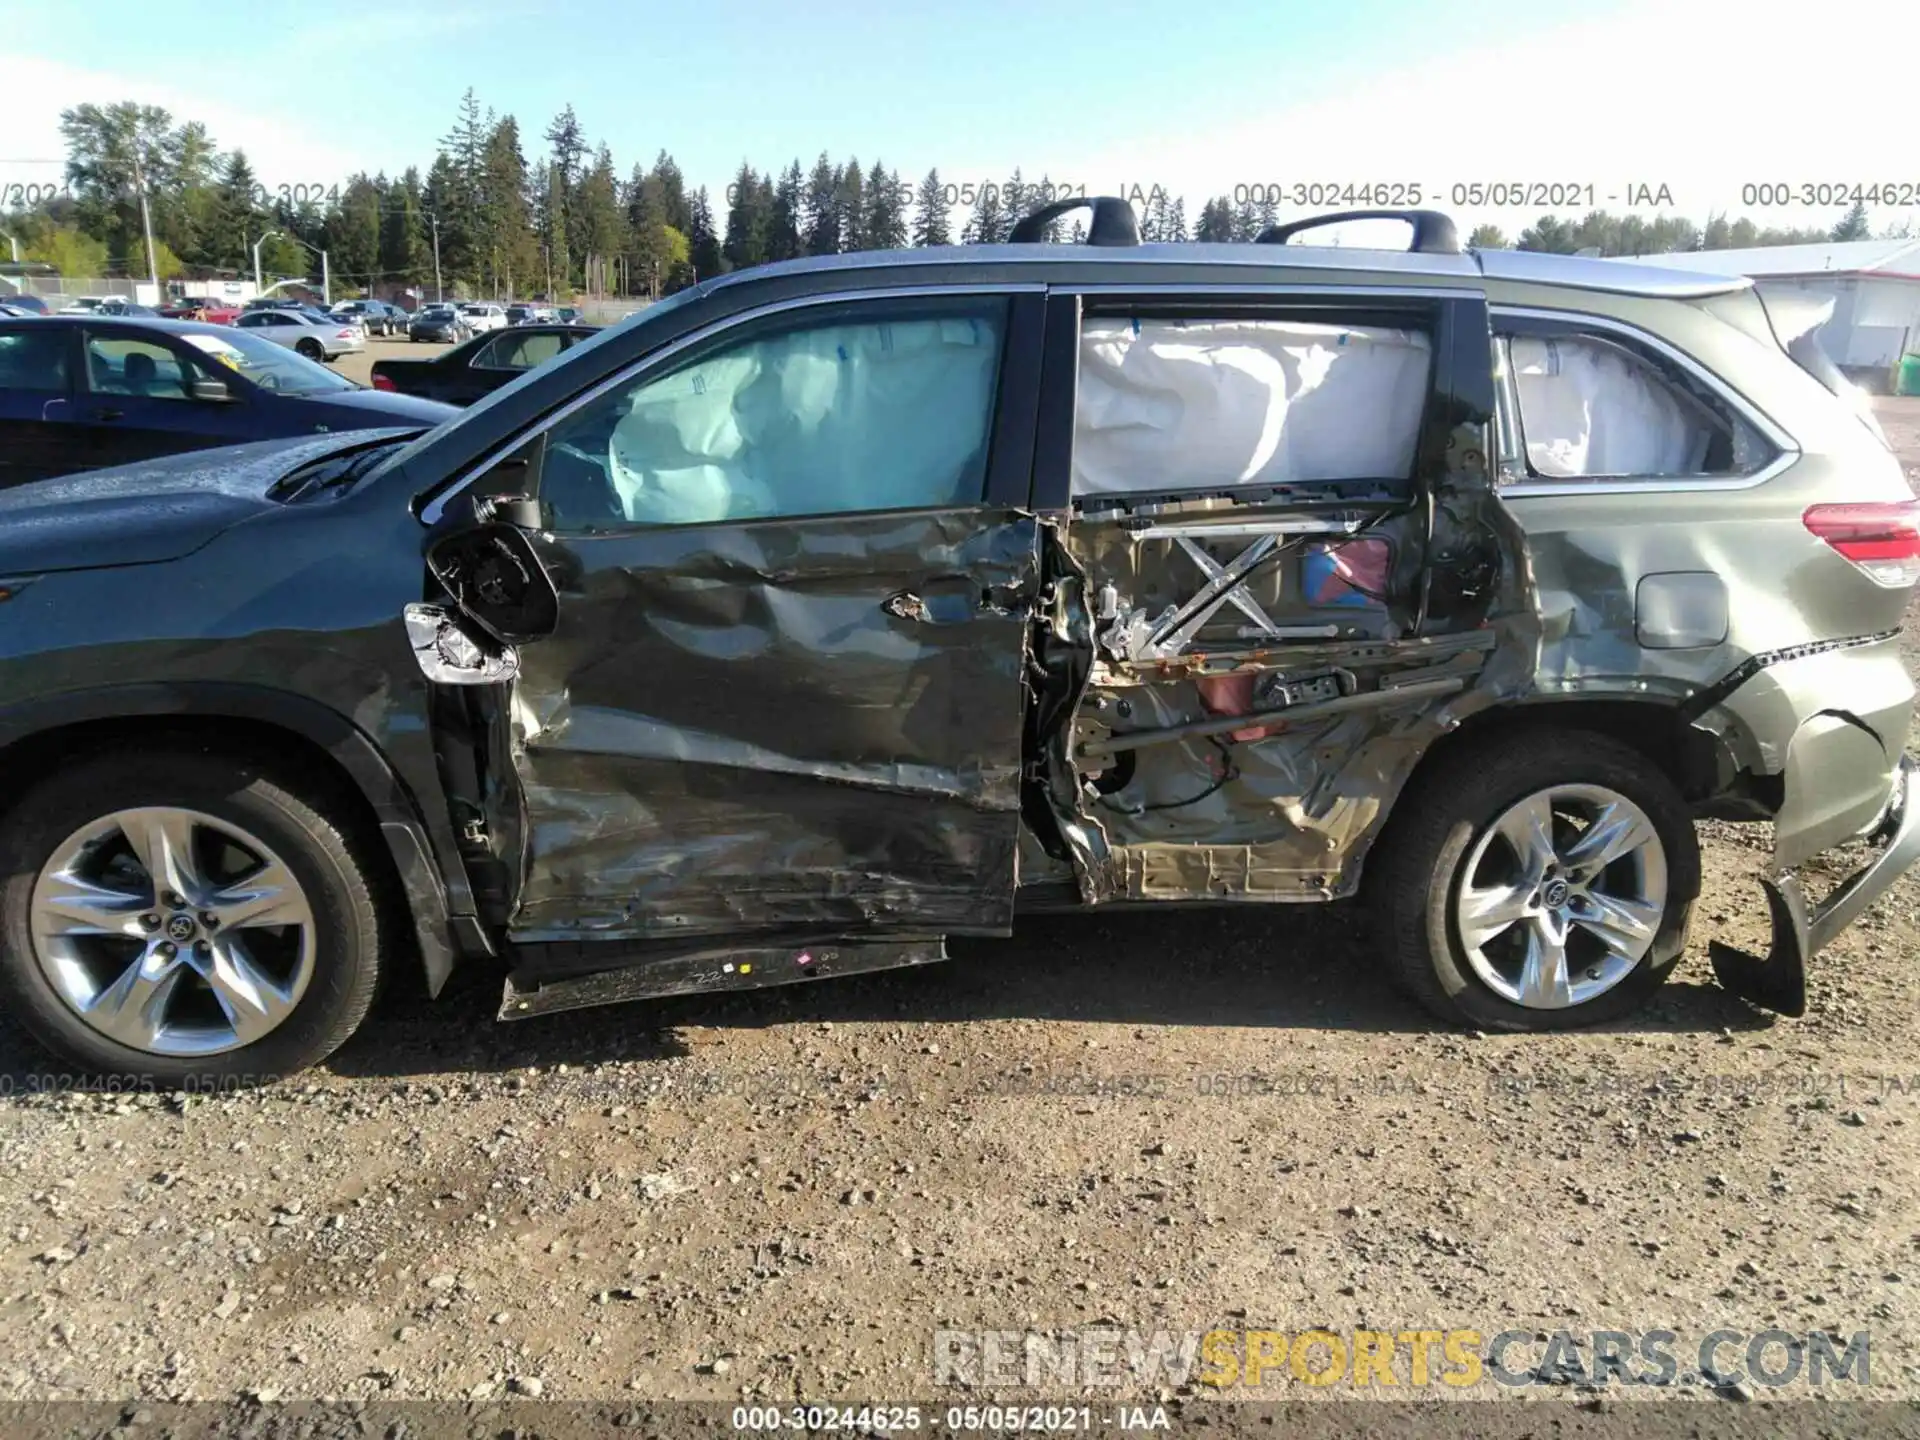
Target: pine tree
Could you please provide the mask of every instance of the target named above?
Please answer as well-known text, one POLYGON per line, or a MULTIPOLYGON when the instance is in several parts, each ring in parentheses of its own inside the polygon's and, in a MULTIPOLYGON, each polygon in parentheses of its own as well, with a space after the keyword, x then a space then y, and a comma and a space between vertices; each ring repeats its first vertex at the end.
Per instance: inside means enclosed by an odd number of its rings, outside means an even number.
POLYGON ((764 263, 767 258, 768 232, 771 220, 770 206, 764 205, 760 177, 744 160, 729 187, 729 206, 722 253, 730 269, 738 270, 764 263))
POLYGON ((1871 228, 1865 204, 1857 200, 1833 229, 1832 238, 1835 242, 1847 242, 1871 239, 1871 228))
POLYGON ((951 224, 951 207, 936 168, 929 171, 919 187, 913 231, 913 244, 917 246, 944 246, 952 243, 951 224))
POLYGON ((801 215, 805 252, 810 255, 837 254, 842 247, 837 204, 838 176, 826 153, 822 151, 808 176, 802 199, 801 215))
POLYGON ((865 230, 868 249, 902 249, 908 244, 907 225, 897 174, 889 173, 877 159, 867 174, 865 190, 866 211, 865 230))
POLYGON ((215 189, 213 230, 204 252, 208 263, 223 269, 246 272, 251 264, 250 247, 266 228, 258 203, 259 185, 243 150, 235 150, 228 156, 215 189))
POLYGON ((986 185, 981 188, 962 236, 963 243, 978 244, 1002 243, 1006 227, 1000 205, 1000 191, 998 186, 986 185))
POLYGON ((836 180, 835 205, 842 249, 849 252, 873 248, 866 235, 866 208, 864 194, 864 177, 858 158, 850 158, 840 170, 836 180))
POLYGON ((417 169, 410 167, 389 188, 382 221, 379 269, 389 281, 411 288, 422 288, 431 281, 431 254, 422 213, 421 182, 417 169))
POLYGON ((804 254, 801 225, 805 179, 796 158, 781 175, 773 192, 767 239, 767 259, 775 261, 792 259, 804 254))
POLYGON ((706 189, 702 187, 692 195, 689 207, 689 260, 694 280, 703 280, 724 271, 724 262, 706 189))

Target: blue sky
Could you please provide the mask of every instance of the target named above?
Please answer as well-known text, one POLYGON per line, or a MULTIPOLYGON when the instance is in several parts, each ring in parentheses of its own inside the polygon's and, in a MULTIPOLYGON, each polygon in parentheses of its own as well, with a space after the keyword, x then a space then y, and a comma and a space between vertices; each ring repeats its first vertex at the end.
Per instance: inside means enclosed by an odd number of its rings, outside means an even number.
MULTIPOLYGON (((469 83, 485 105, 519 116, 531 160, 549 117, 571 102, 591 139, 609 143, 621 172, 665 146, 693 180, 719 190, 744 157, 763 168, 819 154, 883 161, 912 178, 937 164, 948 181, 1000 179, 1015 165, 1096 191, 1161 182, 1190 202, 1250 181, 1414 181, 1430 190, 1467 179, 1593 183, 1599 205, 1631 183, 1667 184, 1678 213, 1739 210, 1742 181, 1920 181, 1909 136, 1907 71, 1920 43, 1914 8, 1852 0, 1778 11, 1763 25, 1751 7, 1710 0, 1605 0, 1565 6, 1437 0, 1203 0, 1070 5, 994 0, 966 6, 838 0, 651 5, 585 0, 543 5, 524 0, 345 0, 329 7, 262 7, 223 0, 168 0, 164 31, 180 43, 149 50, 133 37, 153 31, 154 7, 103 0, 57 7, 0 0, 8 63, 0 109, 0 183, 55 178, 30 162, 59 156, 58 110, 81 100, 147 99, 207 120, 222 146, 244 145, 269 186, 426 162, 469 83), (205 46, 225 57, 206 71, 174 58, 205 46), (319 69, 252 58, 304 55, 319 69)), ((1537 213, 1448 204, 1441 207, 1518 230, 1537 213)), ((1795 223, 1813 217, 1782 209, 1755 218, 1795 223)))

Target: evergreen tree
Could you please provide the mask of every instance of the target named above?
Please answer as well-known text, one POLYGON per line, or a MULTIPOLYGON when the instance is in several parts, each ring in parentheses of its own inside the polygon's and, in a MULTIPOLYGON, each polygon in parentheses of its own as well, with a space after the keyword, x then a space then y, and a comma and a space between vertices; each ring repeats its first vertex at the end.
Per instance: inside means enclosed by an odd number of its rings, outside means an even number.
POLYGON ((730 269, 739 270, 763 263, 767 260, 768 234, 772 220, 771 207, 763 193, 760 178, 744 160, 729 187, 730 201, 722 251, 730 269))
POLYGON ((342 192, 341 204, 325 218, 323 247, 329 252, 330 267, 338 283, 345 287, 370 289, 377 279, 381 233, 381 191, 371 178, 362 173, 350 177, 342 192))
POLYGON ((1468 240, 1468 247, 1474 251, 1509 248, 1509 243, 1499 227, 1491 224, 1481 224, 1473 229, 1468 240))
POLYGON ((908 244, 907 219, 901 196, 897 174, 888 172, 877 159, 867 174, 865 190, 866 214, 864 227, 868 249, 901 249, 908 244))
POLYGON ((803 254, 802 223, 802 207, 806 179, 796 158, 781 175, 773 190, 772 207, 767 240, 768 259, 778 261, 796 258, 803 254))
POLYGON ((594 163, 582 178, 579 190, 576 243, 585 259, 587 291, 596 294, 611 293, 617 282, 615 261, 623 249, 626 230, 624 212, 619 202, 618 185, 610 149, 603 144, 595 155, 594 163))
POLYGON ((929 171, 919 187, 913 231, 913 244, 917 246, 944 246, 952 243, 951 222, 951 208, 936 167, 929 171))
POLYGON ((806 253, 810 255, 835 254, 842 248, 838 196, 838 177, 824 150, 809 175, 802 203, 802 220, 806 253))
POLYGON ((1863 202, 1856 201, 1832 230, 1832 239, 1836 242, 1847 242, 1871 239, 1871 229, 1868 214, 1863 202))
POLYGON ((431 253, 423 214, 421 181, 416 168, 410 167, 389 188, 384 212, 378 265, 385 279, 407 287, 424 289, 432 280, 431 253))
POLYGON ((693 194, 689 207, 690 218, 688 231, 690 276, 687 283, 708 278, 723 272, 724 262, 706 189, 702 187, 693 194))
POLYGON ((839 172, 836 180, 835 201, 841 248, 847 252, 873 248, 866 237, 866 210, 863 173, 857 158, 850 158, 839 172))
POLYGON ((1213 243, 1229 242, 1236 238, 1234 216, 1232 206, 1226 197, 1220 196, 1207 201, 1201 211, 1194 238, 1200 242, 1213 243))
POLYGON ((259 184, 242 149, 229 153, 214 189, 212 229, 200 254, 205 263, 234 272, 250 273, 251 261, 250 247, 267 227, 258 202, 259 184))

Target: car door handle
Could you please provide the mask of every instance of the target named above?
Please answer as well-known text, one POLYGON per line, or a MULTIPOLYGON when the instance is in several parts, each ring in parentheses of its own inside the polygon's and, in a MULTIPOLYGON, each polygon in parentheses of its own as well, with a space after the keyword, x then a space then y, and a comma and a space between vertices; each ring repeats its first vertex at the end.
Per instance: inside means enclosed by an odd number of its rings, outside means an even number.
POLYGON ((113 408, 100 408, 92 411, 92 418, 99 421, 111 421, 123 418, 124 411, 113 408))

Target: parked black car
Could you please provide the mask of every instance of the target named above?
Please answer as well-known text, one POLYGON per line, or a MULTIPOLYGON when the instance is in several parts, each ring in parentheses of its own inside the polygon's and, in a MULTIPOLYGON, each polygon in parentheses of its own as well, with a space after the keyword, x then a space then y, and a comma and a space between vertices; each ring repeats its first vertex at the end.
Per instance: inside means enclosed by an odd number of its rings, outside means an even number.
POLYGON ((458 412, 432 402, 368 390, 283 347, 241 329, 197 323, 89 316, 0 320, 0 487, 179 452, 261 439, 393 426, 430 427, 458 412))
POLYGON ((412 318, 408 328, 409 340, 443 343, 455 343, 470 338, 474 332, 458 308, 450 304, 431 304, 421 308, 412 318))
POLYGON ((374 299, 365 299, 345 302, 334 307, 332 313, 335 317, 359 320, 369 335, 391 336, 404 333, 411 320, 408 312, 391 303, 374 299))
POLYGON ((479 335, 429 360, 380 359, 372 367, 371 378, 374 389, 417 396, 456 405, 468 405, 515 379, 536 366, 548 362, 597 332, 598 327, 529 324, 479 335))

